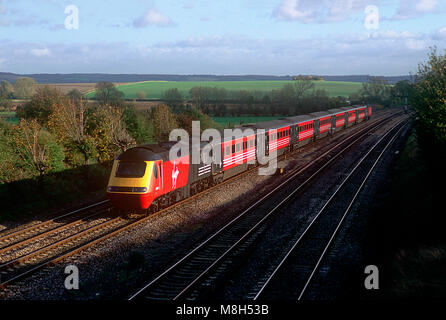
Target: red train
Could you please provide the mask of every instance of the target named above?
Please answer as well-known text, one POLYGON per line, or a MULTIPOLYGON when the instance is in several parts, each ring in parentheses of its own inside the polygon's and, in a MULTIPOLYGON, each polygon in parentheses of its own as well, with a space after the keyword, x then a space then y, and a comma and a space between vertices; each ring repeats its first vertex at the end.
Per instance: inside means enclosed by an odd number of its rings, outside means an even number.
MULTIPOLYGON (((156 144, 143 145, 129 149, 117 157, 114 162, 107 189, 107 194, 115 207, 125 210, 144 210, 149 208, 155 211, 217 184, 258 164, 256 156, 260 140, 255 133, 261 129, 265 130, 264 148, 267 155, 274 151, 280 156, 313 141, 335 133, 346 128, 370 118, 372 114, 372 106, 362 105, 331 110, 255 124, 241 129, 252 128, 251 133, 245 133, 236 139, 226 139, 221 142, 221 154, 219 159, 211 164, 206 164, 202 162, 193 165, 189 154, 169 160, 169 151, 176 142, 167 142, 156 144)), ((209 143, 203 141, 200 146, 200 150, 209 143)))

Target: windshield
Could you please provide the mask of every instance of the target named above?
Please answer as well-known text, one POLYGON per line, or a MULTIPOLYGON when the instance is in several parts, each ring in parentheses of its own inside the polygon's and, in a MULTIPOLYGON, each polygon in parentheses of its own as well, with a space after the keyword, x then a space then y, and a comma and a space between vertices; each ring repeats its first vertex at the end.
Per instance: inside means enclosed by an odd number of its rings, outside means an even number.
POLYGON ((120 162, 118 165, 116 172, 116 177, 138 178, 144 176, 146 168, 146 163, 144 162, 120 162))

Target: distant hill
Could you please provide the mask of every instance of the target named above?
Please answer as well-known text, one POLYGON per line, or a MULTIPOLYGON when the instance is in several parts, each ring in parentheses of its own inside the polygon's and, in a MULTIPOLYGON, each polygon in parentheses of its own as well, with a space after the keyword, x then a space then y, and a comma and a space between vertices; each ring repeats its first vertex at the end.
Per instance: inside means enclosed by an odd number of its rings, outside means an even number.
MULTIPOLYGON (((96 83, 101 81, 120 82, 160 81, 257 81, 292 80, 293 76, 289 75, 285 76, 255 75, 181 75, 159 74, 115 74, 93 73, 57 74, 19 74, 0 72, 0 80, 6 80, 14 83, 16 79, 22 77, 30 77, 39 83, 43 84, 56 83, 96 83)), ((322 75, 325 81, 368 82, 373 77, 369 75, 352 75, 326 76, 322 75)), ((402 80, 410 80, 410 76, 404 74, 403 76, 379 77, 385 79, 391 84, 395 83, 402 80)))

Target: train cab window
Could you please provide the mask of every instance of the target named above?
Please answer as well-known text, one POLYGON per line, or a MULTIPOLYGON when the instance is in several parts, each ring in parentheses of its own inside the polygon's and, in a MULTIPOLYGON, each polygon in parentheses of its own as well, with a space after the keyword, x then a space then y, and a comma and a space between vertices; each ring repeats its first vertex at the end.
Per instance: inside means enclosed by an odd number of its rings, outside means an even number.
POLYGON ((144 176, 146 168, 146 164, 145 162, 121 161, 123 162, 119 162, 116 172, 116 177, 129 178, 139 178, 144 176))
POLYGON ((153 175, 156 180, 158 177, 158 170, 156 165, 154 165, 153 168, 153 175))

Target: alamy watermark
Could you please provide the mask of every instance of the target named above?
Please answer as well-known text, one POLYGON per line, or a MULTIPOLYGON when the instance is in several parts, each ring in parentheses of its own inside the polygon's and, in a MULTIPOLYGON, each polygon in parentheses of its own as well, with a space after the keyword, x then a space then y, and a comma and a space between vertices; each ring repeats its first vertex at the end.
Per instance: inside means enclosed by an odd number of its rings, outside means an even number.
MULTIPOLYGON (((223 138, 221 132, 215 129, 207 129, 200 135, 200 121, 192 121, 192 137, 190 137, 188 132, 183 129, 175 129, 170 132, 169 141, 178 142, 170 148, 169 159, 171 162, 190 154, 190 163, 195 164, 211 164, 222 165, 224 158, 222 152, 225 148, 229 148, 230 152, 224 155, 230 158, 230 163, 239 165, 243 163, 252 164, 256 164, 256 160, 260 164, 265 166, 259 168, 259 175, 271 175, 277 170, 277 149, 279 145, 278 139, 273 142, 268 141, 268 148, 266 145, 266 130, 260 129, 255 131, 251 128, 224 129, 223 138), (255 147, 256 152, 254 156, 248 157, 246 138, 252 139, 254 135, 258 145, 248 148, 251 149, 255 147), (201 142, 208 142, 203 147, 201 142), (230 141, 238 141, 235 145, 230 141), (188 145, 191 140, 191 146, 188 145), (237 149, 234 148, 237 144, 237 149)), ((269 130, 267 134, 277 136, 277 130, 269 130)), ((289 143, 289 137, 282 138, 283 143, 287 142, 283 139, 288 139, 289 143)))
POLYGON ((364 11, 365 15, 364 25, 367 30, 375 30, 379 29, 380 17, 379 12, 379 8, 374 5, 370 5, 366 7, 364 11))
POLYGON ((364 285, 367 290, 376 289, 374 290, 379 289, 379 271, 377 266, 373 265, 369 265, 365 267, 364 273, 368 275, 364 281, 364 285))
POLYGON ((78 290, 79 288, 79 269, 74 265, 69 265, 65 267, 64 273, 69 275, 65 278, 64 285, 67 290, 78 290))
POLYGON ((68 16, 65 18, 64 25, 67 30, 78 30, 79 28, 79 10, 77 6, 75 5, 69 5, 65 7, 65 11, 64 11, 68 16))

